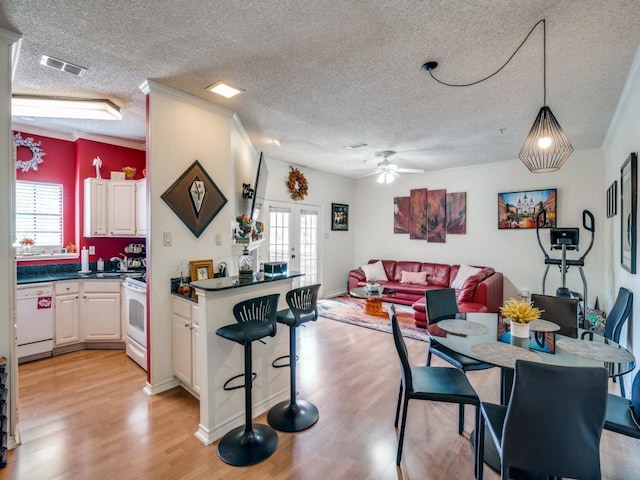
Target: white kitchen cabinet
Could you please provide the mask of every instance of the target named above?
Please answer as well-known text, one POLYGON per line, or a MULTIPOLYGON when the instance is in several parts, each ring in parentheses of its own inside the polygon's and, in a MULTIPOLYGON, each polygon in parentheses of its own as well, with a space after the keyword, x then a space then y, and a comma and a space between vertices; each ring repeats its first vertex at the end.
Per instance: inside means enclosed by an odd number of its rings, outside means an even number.
POLYGON ((147 203, 146 196, 147 186, 146 179, 136 181, 135 215, 136 236, 143 237, 147 235, 147 203))
POLYGON ((173 348, 172 352, 173 370, 174 375, 178 378, 186 389, 198 397, 200 390, 197 373, 197 344, 199 332, 198 317, 198 306, 192 302, 180 299, 176 297, 172 297, 173 311, 172 318, 173 332, 173 348))
POLYGON ((108 236, 107 223, 107 181, 102 179, 90 178, 84 179, 84 237, 108 236))
POLYGON ((109 181, 107 185, 107 223, 110 236, 127 236, 131 237, 136 235, 136 183, 131 181, 109 181))
MULTIPOLYGON (((107 180, 90 178, 84 180, 84 237, 95 237, 99 236, 114 237, 123 236, 128 237, 145 236, 147 232, 138 234, 136 226, 137 216, 136 208, 137 188, 138 182, 134 181, 107 180)), ((146 228, 146 217, 144 223, 146 228)))
POLYGON ((121 281, 97 281, 93 280, 83 282, 83 295, 82 310, 84 341, 112 340, 121 340, 121 295, 120 291, 121 285, 121 281))
POLYGON ((80 342, 80 316, 79 312, 80 308, 79 295, 79 282, 76 281, 72 282, 55 282, 55 307, 54 346, 66 345, 80 342))

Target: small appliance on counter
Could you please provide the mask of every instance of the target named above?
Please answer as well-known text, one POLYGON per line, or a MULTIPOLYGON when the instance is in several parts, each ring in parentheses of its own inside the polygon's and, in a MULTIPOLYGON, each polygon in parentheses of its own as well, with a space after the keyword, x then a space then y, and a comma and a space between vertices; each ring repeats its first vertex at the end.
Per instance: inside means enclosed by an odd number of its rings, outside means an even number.
POLYGON ((266 262, 262 265, 264 265, 264 273, 265 277, 272 277, 285 276, 287 273, 287 262, 266 262))

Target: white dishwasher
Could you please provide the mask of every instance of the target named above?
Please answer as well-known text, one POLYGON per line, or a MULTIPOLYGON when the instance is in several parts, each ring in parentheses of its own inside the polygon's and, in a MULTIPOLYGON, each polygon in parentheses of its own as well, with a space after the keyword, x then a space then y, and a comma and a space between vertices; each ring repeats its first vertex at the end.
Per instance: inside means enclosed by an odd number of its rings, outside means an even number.
POLYGON ((53 283, 40 283, 38 284, 21 285, 16 287, 16 309, 17 349, 18 363, 52 356, 53 345, 53 283))

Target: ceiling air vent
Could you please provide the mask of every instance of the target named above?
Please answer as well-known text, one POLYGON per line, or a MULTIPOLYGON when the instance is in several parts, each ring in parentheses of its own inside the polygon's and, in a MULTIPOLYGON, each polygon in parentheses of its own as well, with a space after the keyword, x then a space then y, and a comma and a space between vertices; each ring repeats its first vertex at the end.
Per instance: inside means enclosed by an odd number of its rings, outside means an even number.
POLYGON ((62 60, 47 56, 43 54, 40 60, 40 64, 53 68, 57 70, 66 72, 78 76, 83 76, 86 72, 86 68, 66 62, 62 60))

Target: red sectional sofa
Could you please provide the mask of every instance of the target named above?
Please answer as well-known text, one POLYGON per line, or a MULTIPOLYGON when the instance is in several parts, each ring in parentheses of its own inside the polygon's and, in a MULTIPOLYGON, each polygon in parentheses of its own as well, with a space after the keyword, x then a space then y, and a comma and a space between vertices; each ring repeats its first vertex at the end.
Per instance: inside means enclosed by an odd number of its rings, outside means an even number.
MULTIPOLYGON (((427 323, 424 292, 429 289, 449 288, 457 275, 460 265, 451 265, 425 262, 407 261, 381 260, 384 268, 388 281, 377 281, 380 285, 396 290, 396 295, 384 299, 386 301, 413 306, 416 326, 426 328, 427 323), (427 284, 409 284, 400 282, 403 271, 410 272, 427 272, 427 284)), ((461 312, 498 312, 503 303, 503 274, 490 267, 479 267, 483 269, 478 273, 469 277, 460 289, 456 290, 458 305, 461 312)), ((362 269, 358 268, 349 272, 348 286, 349 290, 367 284, 365 274, 362 269)), ((372 259, 368 263, 375 263, 380 260, 372 259)))

